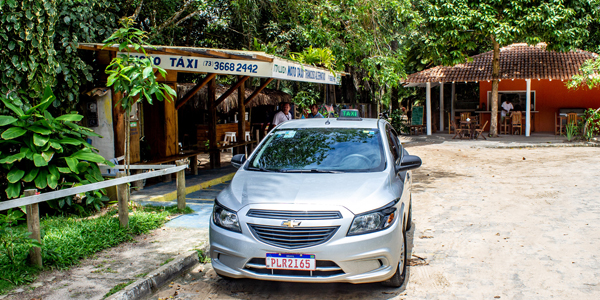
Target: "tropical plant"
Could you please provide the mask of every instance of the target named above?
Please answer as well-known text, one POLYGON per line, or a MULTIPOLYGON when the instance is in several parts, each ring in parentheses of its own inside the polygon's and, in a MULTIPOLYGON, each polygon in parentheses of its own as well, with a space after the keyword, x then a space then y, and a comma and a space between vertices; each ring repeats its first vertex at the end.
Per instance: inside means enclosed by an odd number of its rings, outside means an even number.
MULTIPOLYGON (((94 42, 105 37, 113 29, 115 22, 114 13, 119 10, 119 5, 115 5, 114 0, 8 0, 0 2, 0 71, 0 91, 10 103, 26 111, 40 102, 46 86, 52 87, 57 97, 52 105, 56 110, 69 111, 74 108, 80 94, 79 89, 93 79, 92 69, 78 53, 78 44, 84 42, 94 42)), ((0 114, 9 112, 3 108, 0 108, 0 114)))
MULTIPOLYGON (((25 189, 53 190, 59 188, 65 188, 104 180, 96 163, 114 165, 93 151, 98 151, 85 140, 89 136, 99 136, 91 130, 75 123, 84 117, 75 112, 59 116, 55 118, 47 109, 56 99, 50 87, 46 87, 41 103, 25 111, 9 102, 6 98, 0 98, 4 105, 13 112, 16 117, 9 115, 0 115, 0 126, 2 130, 0 142, 0 179, 0 189, 6 191, 0 197, 5 199, 18 198, 25 189)), ((106 200, 101 191, 80 195, 89 204, 99 199, 106 200)), ((60 207, 68 200, 61 200, 60 207)), ((99 208, 98 202, 94 207, 99 208)))
POLYGON ((13 264, 20 263, 15 260, 15 250, 20 247, 24 247, 26 251, 33 247, 41 247, 41 244, 37 240, 30 238, 31 232, 15 230, 11 227, 20 221, 24 220, 23 216, 25 215, 22 211, 18 210, 9 209, 6 214, 7 215, 0 214, 0 250, 9 260, 13 264))
POLYGON ((583 136, 585 140, 590 141, 596 135, 600 134, 600 108, 595 110, 590 108, 586 110, 585 115, 586 115, 584 124, 583 125, 583 136))
POLYGON ((517 42, 526 42, 532 46, 545 41, 548 50, 567 51, 582 45, 590 34, 590 25, 597 21, 599 1, 578 0, 565 2, 520 0, 514 1, 458 0, 425 0, 416 3, 422 13, 426 45, 423 52, 435 63, 450 65, 464 62, 469 52, 485 44, 493 49, 492 70, 492 117, 490 131, 491 136, 497 136, 498 85, 500 77, 500 47, 517 42))
MULTIPOLYGON (((176 97, 176 93, 172 88, 165 84, 157 82, 154 68, 164 77, 166 77, 166 70, 154 65, 145 48, 151 46, 146 42, 147 36, 144 31, 134 28, 132 19, 127 17, 120 20, 122 27, 117 30, 108 38, 104 42, 104 48, 110 47, 117 43, 119 51, 125 53, 117 55, 106 68, 107 80, 107 86, 112 86, 116 93, 121 93, 122 97, 116 105, 120 105, 126 112, 126 116, 129 116, 133 104, 146 100, 150 105, 153 101, 153 97, 160 101, 171 99, 166 96, 166 93, 176 97), (132 55, 132 53, 138 53, 138 55, 132 55)), ((125 123, 126 140, 125 151, 126 155, 125 160, 126 172, 129 176, 130 154, 130 123, 128 118, 125 123)))
POLYGON ((397 110, 393 110, 390 116, 390 122, 393 127, 397 130, 404 133, 409 133, 408 119, 404 117, 406 113, 400 109, 395 109, 397 110))
POLYGON ((335 74, 335 58, 332 53, 332 50, 327 48, 313 48, 312 45, 306 48, 301 52, 294 52, 290 54, 290 58, 301 63, 311 65, 328 69, 331 72, 335 74))
POLYGON ((595 87, 600 86, 600 58, 594 59, 596 60, 591 59, 586 61, 581 65, 580 70, 581 74, 575 74, 570 81, 567 82, 567 86, 572 89, 585 85, 590 89, 595 87))
POLYGON ((311 105, 316 103, 315 99, 315 95, 312 94, 308 91, 301 91, 296 94, 292 100, 293 103, 297 105, 301 113, 305 113, 303 112, 311 105))
POLYGON ((575 123, 568 123, 567 125, 566 123, 565 136, 570 143, 577 135, 578 130, 579 132, 579 126, 575 123))

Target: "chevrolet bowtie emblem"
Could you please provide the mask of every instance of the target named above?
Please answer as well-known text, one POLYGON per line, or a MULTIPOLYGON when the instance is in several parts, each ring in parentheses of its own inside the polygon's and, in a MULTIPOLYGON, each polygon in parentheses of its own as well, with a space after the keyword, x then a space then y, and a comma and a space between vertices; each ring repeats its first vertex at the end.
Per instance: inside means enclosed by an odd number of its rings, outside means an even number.
POLYGON ((290 220, 282 222, 281 226, 286 226, 290 228, 292 228, 296 226, 298 226, 302 223, 301 222, 297 222, 294 220, 290 220))

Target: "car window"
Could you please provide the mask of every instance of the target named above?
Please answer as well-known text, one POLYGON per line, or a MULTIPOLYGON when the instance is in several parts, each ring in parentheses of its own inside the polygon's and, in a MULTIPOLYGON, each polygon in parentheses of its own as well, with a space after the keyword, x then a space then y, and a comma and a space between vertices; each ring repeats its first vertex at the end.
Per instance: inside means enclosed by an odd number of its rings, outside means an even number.
POLYGON ((385 167, 385 163, 379 129, 318 128, 301 128, 294 129, 277 130, 270 135, 265 143, 257 150, 255 155, 250 159, 249 165, 250 169, 255 168, 259 169, 284 171, 295 170, 306 170, 356 172, 363 172, 382 171, 385 167))
POLYGON ((404 154, 404 150, 402 145, 395 130, 391 127, 390 133, 391 131, 392 140, 394 141, 397 152, 401 160, 404 154))
POLYGON ((398 140, 396 135, 394 133, 392 128, 388 125, 387 127, 386 125, 386 134, 388 141, 388 145, 390 152, 391 153, 395 164, 397 164, 400 157, 400 153, 398 150, 399 145, 398 144, 397 140, 398 140))

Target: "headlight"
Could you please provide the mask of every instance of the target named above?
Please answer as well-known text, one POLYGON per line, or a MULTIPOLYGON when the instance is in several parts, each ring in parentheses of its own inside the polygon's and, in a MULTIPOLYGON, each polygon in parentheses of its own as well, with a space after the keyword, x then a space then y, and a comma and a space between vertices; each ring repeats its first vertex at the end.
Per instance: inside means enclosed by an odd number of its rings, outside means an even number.
POLYGON ((214 224, 225 229, 237 232, 241 232, 241 228, 239 222, 236 212, 228 209, 220 205, 216 200, 213 210, 213 220, 214 224))
POLYGON ((387 228, 393 224, 396 218, 396 208, 394 207, 397 201, 393 201, 382 208, 377 210, 361 214, 354 217, 352 224, 347 234, 348 235, 356 235, 368 233, 382 230, 387 228))

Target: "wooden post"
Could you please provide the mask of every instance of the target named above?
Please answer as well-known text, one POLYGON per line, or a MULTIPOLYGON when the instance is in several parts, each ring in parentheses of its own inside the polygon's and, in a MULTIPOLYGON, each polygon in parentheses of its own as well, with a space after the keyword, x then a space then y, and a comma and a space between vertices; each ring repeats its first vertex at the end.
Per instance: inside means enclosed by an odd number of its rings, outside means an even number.
POLYGON ((192 175, 198 175, 198 159, 197 155, 193 155, 195 156, 190 157, 190 166, 192 175))
POLYGON ((431 83, 427 81, 426 86, 426 120, 427 124, 426 125, 427 134, 429 137, 432 133, 431 114, 431 83))
MULTIPOLYGON (((243 84, 238 87, 238 133, 237 142, 245 142, 246 123, 245 118, 245 87, 243 84)), ((247 146, 238 147, 237 153, 245 153, 244 149, 247 146)), ((240 82, 243 78, 243 76, 238 75, 238 79, 240 82)))
MULTIPOLYGON (((185 175, 185 169, 182 170, 177 172, 177 177, 176 181, 177 187, 177 204, 178 210, 184 211, 183 210, 185 209, 186 205, 186 196, 185 175)), ((182 161, 176 161, 176 165, 179 166, 186 164, 182 161)))
MULTIPOLYGON (((129 211, 128 210, 129 191, 128 184, 126 183, 117 186, 118 210, 120 225, 125 228, 128 228, 129 211)), ((124 172, 120 172, 116 174, 116 178, 127 176, 124 172)))
MULTIPOLYGON (((36 240, 41 243, 40 223, 39 218, 39 207, 37 203, 26 206, 27 221, 27 227, 29 232, 31 232, 31 238, 36 240)), ((41 248, 37 247, 32 247, 29 251, 29 258, 31 264, 41 268, 42 267, 42 263, 41 248)), ((24 191, 24 196, 31 196, 36 194, 37 190, 35 189, 29 189, 24 191)))
MULTIPOLYGON (((143 180, 138 180, 140 181, 136 181, 132 182, 132 186, 135 190, 139 190, 143 189, 143 180)), ((144 171, 140 170, 132 170, 132 175, 139 174, 140 174, 144 171)))
POLYGON ((208 95, 207 99, 208 103, 209 119, 209 147, 210 169, 220 168, 220 154, 217 148, 217 120, 216 105, 215 101, 216 97, 216 81, 214 76, 208 84, 208 95))
POLYGON ((125 155, 125 139, 126 141, 125 132, 125 120, 130 116, 125 117, 125 111, 120 104, 119 104, 113 105, 118 102, 122 98, 120 93, 113 93, 113 98, 112 100, 113 106, 112 110, 113 118, 114 144, 115 150, 115 157, 117 157, 125 155))

